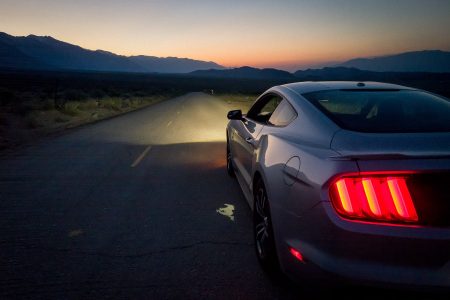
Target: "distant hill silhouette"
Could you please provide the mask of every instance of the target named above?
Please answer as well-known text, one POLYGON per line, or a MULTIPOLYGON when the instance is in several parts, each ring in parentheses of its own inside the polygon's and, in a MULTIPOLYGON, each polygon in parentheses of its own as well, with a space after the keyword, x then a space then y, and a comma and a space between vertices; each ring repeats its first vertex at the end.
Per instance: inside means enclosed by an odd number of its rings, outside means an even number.
POLYGON ((260 69, 246 66, 242 67, 229 69, 218 70, 216 69, 204 70, 200 70, 189 73, 189 75, 199 77, 205 77, 228 78, 238 78, 261 79, 282 79, 291 80, 296 78, 292 73, 276 69, 266 68, 268 69, 260 69))
POLYGON ((414 72, 382 72, 366 71, 353 68, 338 67, 334 68, 326 67, 328 68, 302 70, 295 72, 296 81, 372 81, 393 83, 433 91, 437 93, 448 97, 450 94, 450 73, 414 72))
POLYGON ((312 81, 325 80, 364 80, 367 78, 379 75, 378 73, 372 74, 376 72, 366 71, 360 70, 355 68, 339 67, 326 67, 321 69, 313 69, 301 70, 294 72, 295 77, 299 78, 299 79, 312 81), (329 77, 331 79, 325 79, 329 77))
POLYGON ((99 50, 94 51, 85 49, 78 46, 60 41, 48 36, 39 36, 31 35, 24 37, 16 37, 0 32, 0 68, 29 69, 38 69, 51 70, 55 69, 64 70, 103 71, 126 72, 147 72, 170 73, 187 73, 195 70, 215 68, 219 69, 223 67, 215 63, 176 57, 161 58, 148 56, 134 56, 130 57, 118 55, 110 52, 99 50))
POLYGON ((320 69, 313 69, 301 70, 291 73, 274 69, 259 69, 248 67, 229 69, 219 70, 208 70, 196 71, 186 74, 190 77, 198 78, 206 82, 213 80, 228 80, 241 81, 240 86, 245 82, 249 83, 251 79, 256 82, 265 82, 265 87, 293 82, 306 81, 373 81, 394 83, 433 91, 439 94, 448 96, 450 93, 449 89, 450 85, 450 73, 414 72, 376 72, 343 67, 327 67, 320 69))
POLYGON ((164 57, 145 56, 130 56, 129 60, 136 64, 140 67, 147 71, 156 70, 160 73, 188 73, 194 71, 194 70, 209 69, 213 68, 218 69, 223 69, 222 66, 210 61, 209 62, 184 58, 173 57, 169 57, 163 58, 164 57))
POLYGON ((354 68, 364 70, 384 72, 450 72, 450 52, 448 52, 437 50, 428 50, 424 51, 407 52, 395 55, 384 56, 372 58, 361 58, 353 59, 338 65, 339 66, 354 68))
POLYGON ((424 78, 450 78, 450 73, 415 72, 380 72, 361 70, 355 68, 337 67, 326 67, 321 69, 312 69, 296 71, 294 74, 297 79, 301 81, 329 81, 327 80, 336 81, 374 81, 389 82, 403 80, 421 80, 424 78))

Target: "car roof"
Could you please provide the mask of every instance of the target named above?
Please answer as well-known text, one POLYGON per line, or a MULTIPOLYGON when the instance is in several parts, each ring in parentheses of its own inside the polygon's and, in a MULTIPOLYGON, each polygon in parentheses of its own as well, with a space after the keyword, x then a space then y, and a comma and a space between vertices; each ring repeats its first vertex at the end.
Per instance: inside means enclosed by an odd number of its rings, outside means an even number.
POLYGON ((302 94, 312 92, 327 90, 352 89, 362 89, 360 90, 369 89, 401 89, 414 90, 411 88, 399 85, 386 83, 376 82, 369 82, 347 81, 321 81, 319 82, 300 82, 285 84, 278 87, 290 89, 298 94, 302 94))

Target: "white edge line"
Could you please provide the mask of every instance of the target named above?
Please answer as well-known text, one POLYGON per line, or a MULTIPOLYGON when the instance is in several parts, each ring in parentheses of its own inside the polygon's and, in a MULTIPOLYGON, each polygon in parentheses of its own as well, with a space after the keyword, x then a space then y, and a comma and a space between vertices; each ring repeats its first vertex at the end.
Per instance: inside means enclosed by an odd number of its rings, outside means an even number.
POLYGON ((142 160, 151 149, 153 147, 150 145, 148 146, 147 146, 143 152, 138 156, 131 166, 133 168, 137 166, 142 160))

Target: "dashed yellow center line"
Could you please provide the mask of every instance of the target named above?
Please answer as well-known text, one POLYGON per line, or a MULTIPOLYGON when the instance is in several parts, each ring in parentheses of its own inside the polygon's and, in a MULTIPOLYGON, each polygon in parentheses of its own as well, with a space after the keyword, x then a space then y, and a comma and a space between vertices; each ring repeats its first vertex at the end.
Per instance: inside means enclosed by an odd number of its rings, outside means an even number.
POLYGON ((133 168, 137 166, 147 154, 151 149, 153 147, 150 145, 148 146, 147 146, 143 152, 138 156, 132 164, 131 167, 133 168))
POLYGON ((169 127, 172 123, 172 121, 170 121, 167 123, 167 127, 169 127))

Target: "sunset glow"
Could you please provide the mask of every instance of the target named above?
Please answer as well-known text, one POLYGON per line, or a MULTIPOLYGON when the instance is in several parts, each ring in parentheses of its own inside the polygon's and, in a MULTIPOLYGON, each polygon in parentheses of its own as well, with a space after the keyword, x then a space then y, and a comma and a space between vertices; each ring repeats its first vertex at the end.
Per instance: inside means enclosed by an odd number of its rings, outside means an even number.
POLYGON ((275 67, 290 70, 360 57, 365 57, 428 49, 450 50, 450 36, 448 32, 450 25, 450 1, 443 0, 357 1, 344 0, 330 1, 321 0, 317 1, 298 0, 286 1, 201 1, 148 1, 140 0, 126 1, 112 0, 108 1, 92 0, 67 1, 57 0, 32 0, 28 1, 0 0, 0 30, 13 35, 45 35, 90 49, 100 49, 124 55, 140 55, 188 57, 201 60, 214 61, 227 67, 247 65, 259 67, 275 67))

